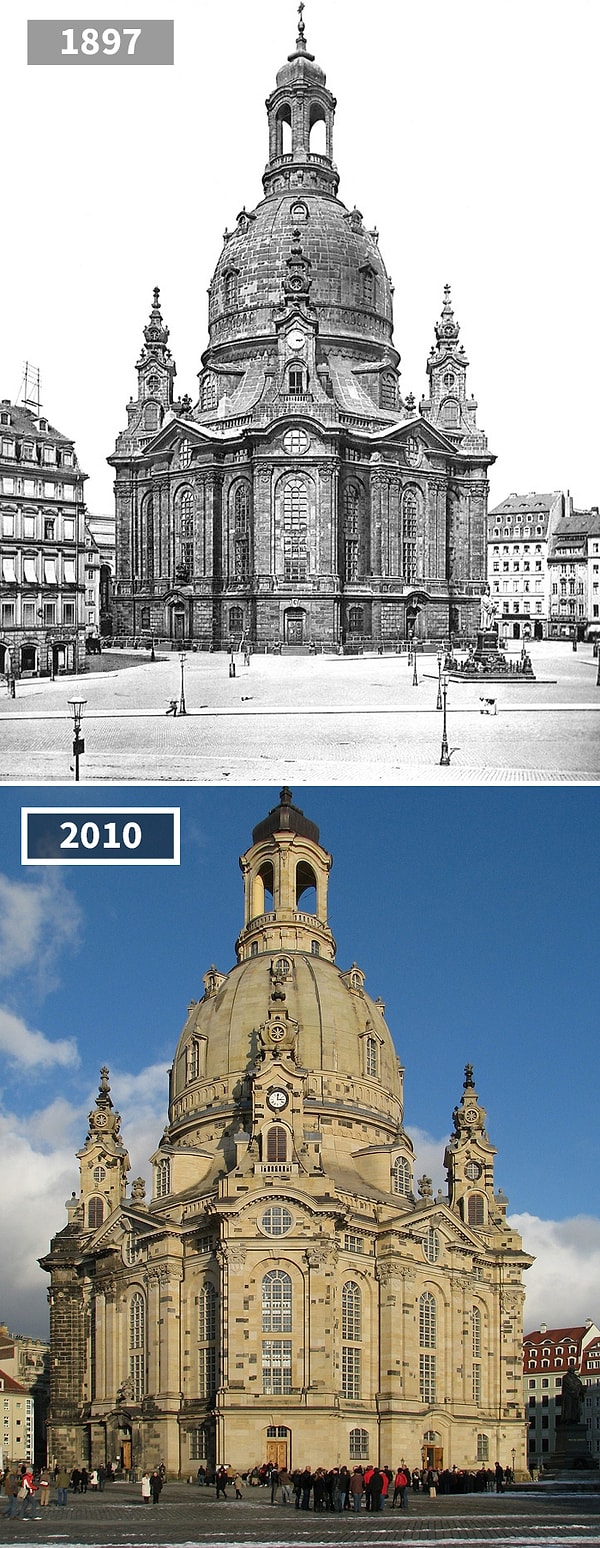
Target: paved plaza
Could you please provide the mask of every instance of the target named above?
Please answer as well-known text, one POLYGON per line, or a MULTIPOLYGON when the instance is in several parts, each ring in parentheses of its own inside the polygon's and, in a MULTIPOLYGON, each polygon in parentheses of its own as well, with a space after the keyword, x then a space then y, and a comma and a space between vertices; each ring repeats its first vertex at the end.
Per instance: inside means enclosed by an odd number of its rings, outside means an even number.
POLYGON ((0 1514, 0 1544, 17 1539, 21 1545, 57 1542, 66 1545, 133 1545, 138 1548, 148 1545, 193 1544, 200 1548, 215 1548, 223 1543, 232 1548, 281 1548, 307 1544, 311 1548, 362 1543, 367 1545, 422 1544, 471 1544, 518 1545, 523 1548, 538 1544, 568 1547, 600 1544, 600 1494, 591 1492, 571 1496, 522 1488, 501 1495, 429 1496, 410 1496, 409 1510, 389 1509, 376 1515, 297 1512, 293 1506, 270 1505, 269 1490, 245 1488, 243 1500, 215 1500, 213 1489, 201 1490, 192 1485, 167 1483, 157 1506, 142 1504, 139 1486, 119 1483, 107 1486, 101 1494, 69 1495, 65 1509, 52 1504, 33 1521, 8 1521, 0 1514))
MULTIPOLYGON (((185 716, 166 715, 171 701, 181 701, 181 669, 176 651, 152 662, 145 656, 131 666, 118 650, 103 658, 103 671, 91 669, 79 679, 20 680, 15 699, 0 699, 0 779, 6 783, 67 783, 73 778, 71 750, 72 726, 66 702, 77 691, 85 697, 82 783, 273 784, 284 778, 289 784, 424 785, 597 782, 600 777, 600 689, 591 645, 560 642, 539 642, 530 649, 537 681, 448 682, 447 721, 450 767, 440 767, 443 713, 437 709, 438 681, 436 654, 418 654, 416 686, 406 655, 253 656, 248 666, 236 655, 234 677, 227 654, 187 654, 184 669, 185 716), (482 714, 483 695, 495 699, 495 714, 482 714)), ((519 660, 516 642, 510 659, 519 660)))

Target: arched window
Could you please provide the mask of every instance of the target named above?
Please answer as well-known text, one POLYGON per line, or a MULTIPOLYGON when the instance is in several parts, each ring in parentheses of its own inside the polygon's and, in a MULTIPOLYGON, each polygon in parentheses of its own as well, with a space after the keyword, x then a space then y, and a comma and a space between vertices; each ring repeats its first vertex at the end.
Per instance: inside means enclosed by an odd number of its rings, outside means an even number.
POLYGON ((251 918, 257 918, 267 912, 271 912, 273 907, 274 872, 272 862, 265 861, 252 881, 251 886, 251 918))
POLYGON ((471 1194, 468 1199, 468 1213, 467 1217, 469 1225, 476 1226, 484 1226, 484 1203, 483 1196, 479 1194, 471 1194))
POLYGON ((191 489, 184 489, 180 496, 179 509, 179 552, 178 565, 187 578, 193 574, 194 561, 193 534, 194 518, 194 498, 191 489))
POLYGON ((144 428, 148 431, 154 431, 158 429, 159 425, 159 405, 152 403, 148 403, 144 409, 144 428))
POLYGON ((154 509, 152 497, 148 497, 144 502, 142 509, 141 538, 141 570, 142 578, 152 579, 154 572, 154 509))
POLYGON ((286 1129, 281 1125, 274 1125, 268 1130, 267 1137, 267 1162, 274 1163, 285 1163, 287 1159, 287 1143, 288 1137, 286 1129))
POLYGON ((202 393, 201 400, 203 410, 209 410, 215 408, 217 404, 217 400, 216 381, 214 375, 210 374, 204 378, 202 385, 202 393))
POLYGON ((135 1291, 131 1298, 129 1309, 129 1373, 132 1392, 132 1400, 137 1403, 143 1398, 145 1391, 145 1304, 144 1297, 141 1291, 135 1291))
POLYGON ((198 1298, 198 1396, 204 1399, 213 1400, 217 1383, 217 1322, 218 1296, 214 1285, 209 1283, 203 1287, 198 1298))
POLYGON ((414 581, 417 575, 417 530, 418 502, 415 490, 409 489, 403 493, 401 511, 401 532, 404 579, 409 582, 414 581))
MULTIPOLYGON (((348 612, 348 632, 352 634, 357 634, 362 635, 364 632, 364 609, 360 606, 352 606, 348 612)), ((346 579, 351 578, 346 575, 346 579)))
POLYGON ((244 621, 243 610, 240 606, 236 606, 229 609, 228 622, 229 632, 231 636, 238 634, 242 635, 244 621))
POLYGON ((380 404, 382 408, 393 409, 396 407, 396 384, 395 379, 392 373, 384 372, 381 379, 380 404))
POLYGON ((350 1431, 349 1440, 349 1456, 352 1461, 368 1460, 370 1452, 369 1441, 369 1433, 365 1430, 361 1428, 355 1428, 350 1431))
POLYGON ((239 276, 237 271, 233 270, 229 270, 225 275, 225 307, 232 310, 238 306, 239 292, 238 282, 239 276))
POLYGON ((363 302, 368 306, 372 308, 375 304, 376 292, 376 279, 374 271, 369 267, 362 270, 362 294, 363 302))
POLYGON ((345 489, 343 530, 344 538, 344 579, 348 582, 356 581, 358 574, 359 544, 359 492, 355 485, 350 485, 345 489))
POLYGON ((359 1286, 354 1281, 348 1281, 343 1285, 342 1294, 342 1394, 346 1399, 359 1399, 361 1395, 361 1351, 358 1345, 361 1338, 361 1294, 359 1286))
POLYGON ((376 1078, 377 1074, 377 1043, 374 1037, 368 1037, 366 1040, 365 1055, 365 1063, 366 1065, 365 1072, 368 1077, 376 1078))
POLYGON ((187 1049, 187 1081, 195 1081, 199 1075, 199 1046, 197 1040, 193 1038, 187 1049))
POLYGON ((285 485, 283 497, 283 536, 284 558, 284 577, 286 581, 301 582, 307 580, 308 568, 307 535, 309 507, 308 487, 301 478, 289 478, 285 485))
POLYGON ((88 1203, 88 1225, 89 1229, 97 1229, 103 1222, 104 1207, 102 1199, 95 1197, 91 1197, 88 1203))
POLYGON ((439 1235, 435 1228, 430 1227, 423 1240, 423 1246, 425 1257, 429 1263, 434 1263, 439 1260, 441 1248, 439 1235))
POLYGON ((305 372, 303 367, 299 365, 290 365, 288 373, 288 392, 290 396, 303 396, 305 389, 305 372))
POLYGON ((459 403, 454 399, 446 399, 442 405, 442 419, 445 426, 452 427, 458 426, 459 421, 459 403))
POLYGON ((419 1340, 421 1348, 436 1349, 436 1300, 430 1292, 426 1292, 420 1297, 419 1306, 419 1340))
POLYGON ((479 1433, 477 1436, 477 1460, 481 1462, 489 1462, 489 1437, 484 1433, 479 1433))
POLYGON ((234 569, 235 579, 241 581, 246 580, 249 572, 249 529, 250 495, 249 485, 245 482, 237 485, 234 494, 234 569))
POLYGON ((396 1194, 404 1196, 409 1196, 411 1191, 411 1171, 410 1166, 406 1158, 402 1156, 398 1156, 393 1164, 392 1173, 392 1191, 396 1194))
POLYGON ((309 136, 309 145, 310 153, 323 156, 327 155, 327 137, 325 115, 320 105, 312 103, 310 113, 309 136))
POLYGON ((477 1359, 481 1358, 481 1313, 479 1308, 474 1306, 472 1313, 473 1349, 473 1357, 477 1359))
POLYGON ((291 110, 289 104, 283 104, 278 110, 276 120, 276 138, 275 153, 277 157, 291 153, 291 110))
POLYGON ((315 914, 316 910, 316 877, 312 868, 307 862, 301 861, 296 868, 296 908, 302 907, 302 912, 315 914))
POLYGON ((156 1198, 161 1198, 165 1197, 169 1194, 171 1189, 170 1168, 170 1158, 163 1158, 156 1164, 156 1198))
POLYGON ((288 1333, 292 1331, 292 1281, 290 1275, 278 1269, 266 1274, 262 1282, 262 1332, 288 1333))
POLYGON ((342 1291, 342 1339, 350 1341, 361 1341, 361 1292, 357 1282, 349 1281, 344 1284, 342 1291))

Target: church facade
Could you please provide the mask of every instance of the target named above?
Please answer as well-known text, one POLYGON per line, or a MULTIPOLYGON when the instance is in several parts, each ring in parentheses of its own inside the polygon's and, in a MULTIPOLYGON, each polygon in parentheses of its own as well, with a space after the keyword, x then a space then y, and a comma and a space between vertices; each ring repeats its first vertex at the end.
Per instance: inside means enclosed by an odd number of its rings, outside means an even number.
POLYGON ((228 649, 240 646, 393 647, 413 634, 439 639, 476 630, 486 570, 487 472, 494 459, 476 422, 477 402, 467 393, 467 362, 447 285, 427 364, 428 394, 419 402, 401 395, 398 352, 393 341, 392 290, 375 231, 366 228, 360 211, 340 202, 333 152, 334 98, 307 44, 301 18, 295 48, 280 71, 267 102, 268 156, 261 202, 240 212, 226 238, 209 289, 209 342, 200 369, 198 402, 174 396, 175 367, 156 289, 137 368, 138 396, 127 405, 128 422, 109 461, 115 469, 116 541, 115 632, 145 639, 165 638, 196 649, 228 649))
POLYGON ((201 997, 189 1006, 170 1074, 168 1122, 152 1160, 152 1197, 139 1177, 128 1190, 129 1163, 105 1068, 79 1160, 80 1186, 41 1266, 50 1273, 51 1400, 48 1423, 49 1459, 96 1466, 116 1460, 139 1471, 162 1462, 173 1477, 226 1461, 244 1470, 271 1458, 290 1467, 363 1461, 476 1467, 485 1462, 527 1466, 521 1383, 523 1271, 531 1262, 506 1218, 507 1198, 494 1185, 494 1151, 469 1064, 445 1156, 447 1188, 434 1194, 430 1179, 415 1176, 413 1146, 404 1125, 403 1071, 385 1019, 383 1002, 367 993, 361 967, 340 968, 328 919, 327 896, 331 860, 316 828, 284 789, 241 859, 245 906, 233 969, 207 968, 201 997))

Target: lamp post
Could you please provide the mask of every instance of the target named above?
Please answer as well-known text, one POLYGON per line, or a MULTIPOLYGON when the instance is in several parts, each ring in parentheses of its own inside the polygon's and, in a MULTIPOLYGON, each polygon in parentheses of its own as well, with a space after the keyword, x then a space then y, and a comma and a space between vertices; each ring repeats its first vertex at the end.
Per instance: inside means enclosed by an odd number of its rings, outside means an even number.
POLYGON ((180 693, 179 712, 180 716, 187 713, 186 708, 184 682, 184 668, 186 657, 185 653, 181 652, 179 656, 181 671, 181 682, 180 693))
POLYGON ((413 640, 413 671, 412 686, 418 686, 417 663, 417 657, 416 636, 413 640))
POLYGON ((437 652, 438 672, 438 686, 436 706, 437 711, 442 711, 441 671, 443 656, 442 650, 440 647, 437 652))
POLYGON ((446 767, 450 765, 450 758, 447 735, 447 675, 445 672, 442 678, 443 700, 443 726, 441 750, 440 765, 446 767))
POLYGON ((73 698, 67 702, 73 719, 73 740, 74 774, 75 782, 79 782, 79 762, 80 756, 85 750, 85 740, 80 736, 82 715, 87 702, 86 698, 73 698))

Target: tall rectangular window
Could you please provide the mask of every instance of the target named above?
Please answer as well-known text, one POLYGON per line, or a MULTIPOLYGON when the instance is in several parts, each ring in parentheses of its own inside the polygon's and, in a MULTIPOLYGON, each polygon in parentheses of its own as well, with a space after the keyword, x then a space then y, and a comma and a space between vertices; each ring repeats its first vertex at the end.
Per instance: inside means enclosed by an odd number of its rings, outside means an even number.
POLYGON ((360 1399, 361 1393, 361 1350, 350 1346, 342 1346, 342 1395, 347 1399, 353 1400, 360 1399))
POLYGON ((421 1353, 420 1358, 420 1393, 421 1401, 428 1404, 433 1404, 436 1400, 436 1355, 421 1353))
POLYGON ((280 1395, 291 1392, 292 1357, 292 1341, 285 1339, 269 1339, 262 1342, 262 1389, 264 1394, 280 1395))

